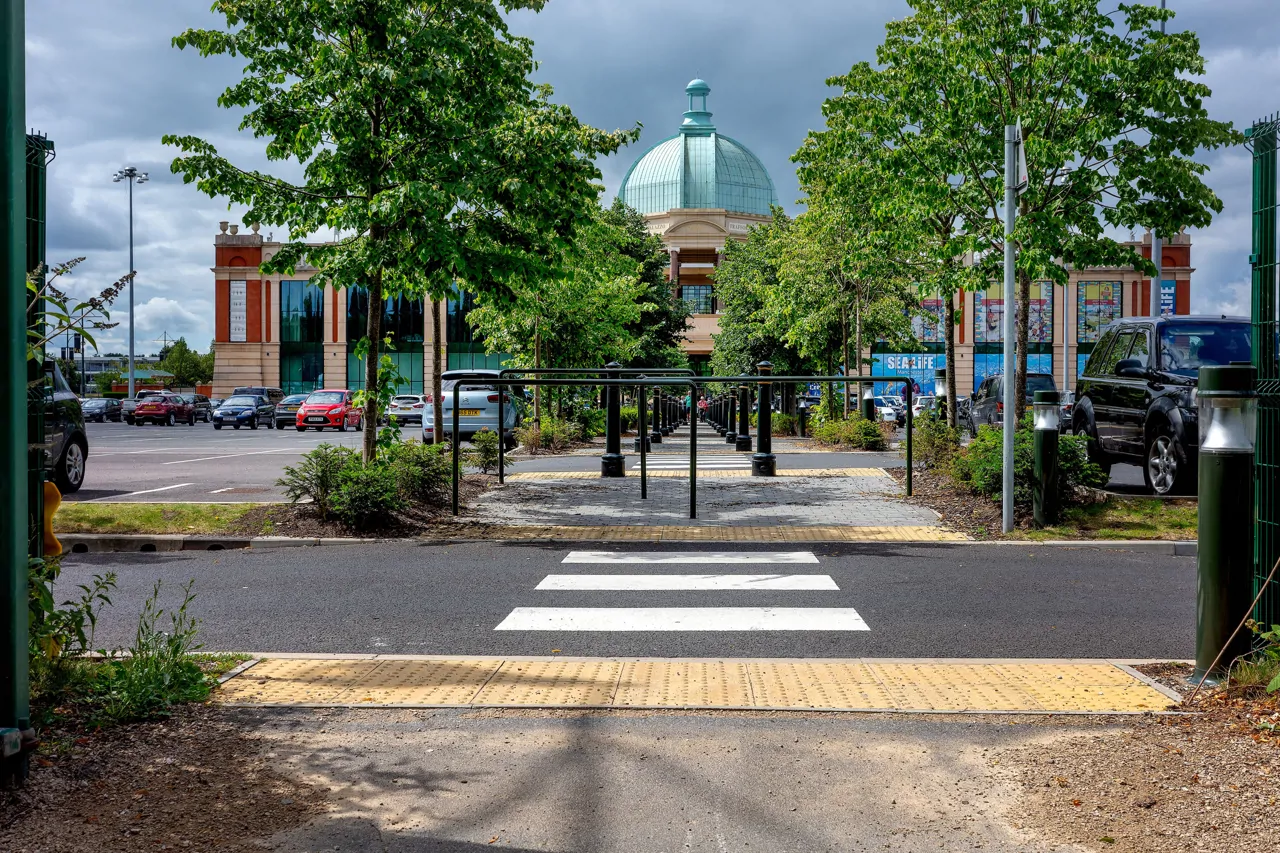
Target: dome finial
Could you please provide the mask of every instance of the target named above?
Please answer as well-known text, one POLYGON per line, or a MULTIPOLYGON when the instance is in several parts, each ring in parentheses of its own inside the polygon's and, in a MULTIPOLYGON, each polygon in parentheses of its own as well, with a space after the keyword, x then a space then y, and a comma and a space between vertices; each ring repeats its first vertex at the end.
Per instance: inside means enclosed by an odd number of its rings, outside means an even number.
POLYGON ((709 134, 714 132, 715 128, 711 121, 711 113, 707 110, 706 99, 711 90, 709 85, 700 78, 694 78, 686 87, 685 91, 688 98, 688 109, 684 114, 684 120, 681 127, 681 133, 688 134, 709 134), (694 100, 700 98, 700 103, 694 100))

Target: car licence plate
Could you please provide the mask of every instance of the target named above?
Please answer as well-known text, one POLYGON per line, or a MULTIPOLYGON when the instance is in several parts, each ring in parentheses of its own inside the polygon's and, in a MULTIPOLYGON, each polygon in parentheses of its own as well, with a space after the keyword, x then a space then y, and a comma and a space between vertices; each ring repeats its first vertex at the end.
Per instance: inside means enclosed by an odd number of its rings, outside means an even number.
POLYGON ((478 409, 460 409, 459 412, 460 416, 473 417, 479 416, 482 412, 478 409))
POLYGON ((321 416, 308 416, 305 420, 309 423, 328 423, 328 418, 321 416))

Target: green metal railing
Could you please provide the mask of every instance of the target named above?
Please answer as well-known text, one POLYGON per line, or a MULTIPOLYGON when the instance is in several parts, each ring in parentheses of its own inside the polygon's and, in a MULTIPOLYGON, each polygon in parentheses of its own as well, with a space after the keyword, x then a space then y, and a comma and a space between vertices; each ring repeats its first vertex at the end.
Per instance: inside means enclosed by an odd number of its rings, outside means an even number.
POLYGON ((1278 339, 1280 332, 1280 296, 1277 292, 1278 249, 1277 234, 1277 139, 1280 128, 1280 114, 1256 121, 1246 132, 1253 157, 1252 272, 1252 303, 1251 310, 1253 363, 1257 370, 1258 409, 1255 478, 1255 594, 1263 592, 1253 617, 1267 625, 1280 623, 1280 582, 1273 582, 1265 592, 1261 587, 1280 555, 1280 371, 1278 339))

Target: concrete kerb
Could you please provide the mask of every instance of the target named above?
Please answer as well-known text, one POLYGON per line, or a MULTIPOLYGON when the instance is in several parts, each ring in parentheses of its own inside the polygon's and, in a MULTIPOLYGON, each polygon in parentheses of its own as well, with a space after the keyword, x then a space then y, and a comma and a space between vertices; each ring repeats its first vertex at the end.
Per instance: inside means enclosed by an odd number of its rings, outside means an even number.
MULTIPOLYGON (((263 536, 259 537, 221 537, 201 535, 93 534, 57 534, 65 553, 147 553, 260 549, 376 544, 453 545, 504 542, 533 545, 564 544, 565 539, 549 534, 545 537, 509 537, 461 536, 380 538, 263 536)), ((810 543, 867 544, 885 544, 945 546, 998 545, 1006 546, 1120 550, 1168 556, 1197 556, 1197 541, 1141 540, 1056 540, 1039 542, 1027 540, 950 540, 933 543, 916 540, 881 541, 862 543, 836 539, 806 539, 810 543)), ((677 538, 663 538, 661 542, 713 544, 711 540, 700 538, 677 538)), ((628 537, 612 540, 605 534, 599 541, 639 544, 649 541, 628 537)), ((738 544, 753 540, 734 540, 738 544)))

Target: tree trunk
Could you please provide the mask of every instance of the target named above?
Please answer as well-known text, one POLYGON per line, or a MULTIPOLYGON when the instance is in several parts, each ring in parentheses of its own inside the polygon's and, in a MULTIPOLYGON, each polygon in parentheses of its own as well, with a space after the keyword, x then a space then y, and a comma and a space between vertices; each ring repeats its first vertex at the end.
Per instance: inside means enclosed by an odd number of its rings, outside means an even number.
POLYGON ((433 443, 443 443, 444 423, 442 377, 444 370, 447 350, 444 334, 440 305, 441 300, 432 298, 433 358, 431 385, 431 395, 433 403, 433 443))
MULTIPOLYGON (((946 389, 945 389, 948 425, 952 428, 957 427, 956 401, 957 397, 957 384, 955 368, 955 333, 956 321, 955 294, 951 294, 946 301, 944 340, 946 364, 946 389)), ((960 291, 960 298, 963 299, 963 291, 960 291)))
MULTIPOLYGON (((533 418, 535 427, 541 429, 541 386, 535 385, 534 390, 533 418)), ((535 323, 534 348, 534 366, 535 370, 539 370, 541 366, 540 355, 540 331, 537 323, 535 323)))
MULTIPOLYGON (((850 375, 849 342, 847 312, 847 306, 841 306, 842 355, 845 375, 850 375)), ((844 418, 848 419, 850 412, 850 385, 848 381, 844 382, 843 407, 844 418)))
POLYGON ((1017 344, 1016 359, 1015 411, 1016 415, 1015 426, 1020 425, 1026 411, 1026 398, 1028 355, 1030 283, 1030 274, 1025 271, 1019 271, 1017 278, 1018 289, 1017 300, 1019 314, 1016 319, 1017 344))
MULTIPOLYGON (((861 294, 855 302, 855 357, 856 365, 852 366, 854 375, 859 375, 861 371, 863 344, 861 313, 861 294)), ((857 387, 858 400, 857 401, 858 411, 862 412, 861 403, 863 387, 860 381, 857 387)), ((851 369, 846 360, 846 371, 851 369)), ((848 388, 848 382, 845 387, 848 388)))
POLYGON ((383 271, 379 268, 373 272, 368 285, 368 310, 366 332, 368 347, 365 366, 365 383, 364 430, 362 436, 362 460, 367 465, 376 460, 376 444, 378 425, 379 362, 384 308, 383 271))

